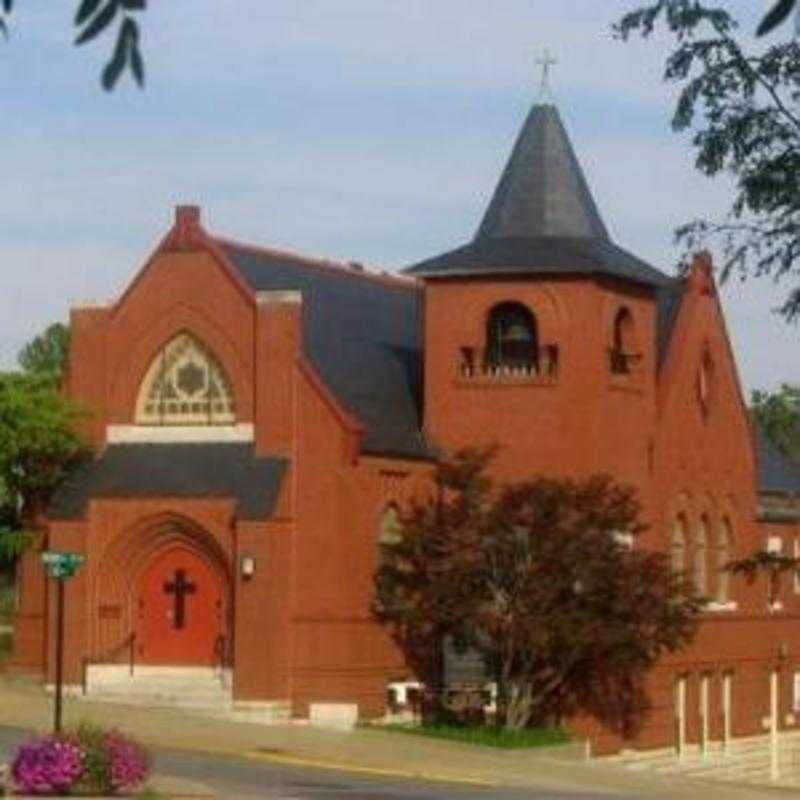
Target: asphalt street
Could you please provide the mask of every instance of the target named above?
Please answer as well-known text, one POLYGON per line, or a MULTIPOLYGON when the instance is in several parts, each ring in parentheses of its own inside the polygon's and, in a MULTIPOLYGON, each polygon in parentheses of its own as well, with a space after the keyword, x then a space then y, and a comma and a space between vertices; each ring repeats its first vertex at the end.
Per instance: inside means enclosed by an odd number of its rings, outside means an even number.
MULTIPOLYGON (((202 783, 215 791, 219 797, 240 800, 263 798, 278 800, 309 800, 341 798, 352 800, 532 800, 614 800, 631 795, 561 794, 542 789, 506 790, 490 787, 477 787, 460 784, 426 783, 385 777, 365 776, 350 773, 293 766, 274 762, 210 755, 178 750, 155 750, 155 770, 162 774, 202 783)), ((13 747, 27 735, 25 730, 0 726, 0 760, 5 759, 13 747)))

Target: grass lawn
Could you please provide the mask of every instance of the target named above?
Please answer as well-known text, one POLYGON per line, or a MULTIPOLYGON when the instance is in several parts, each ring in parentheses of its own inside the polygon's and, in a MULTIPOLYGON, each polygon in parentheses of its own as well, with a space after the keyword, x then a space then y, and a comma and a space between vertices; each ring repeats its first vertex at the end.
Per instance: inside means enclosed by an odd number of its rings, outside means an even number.
POLYGON ((375 726, 375 729, 384 730, 406 734, 461 742, 474 745, 510 749, 534 748, 565 744, 571 741, 569 735, 563 730, 551 728, 524 729, 516 731, 483 726, 479 727, 458 726, 441 724, 392 724, 383 726, 375 726))

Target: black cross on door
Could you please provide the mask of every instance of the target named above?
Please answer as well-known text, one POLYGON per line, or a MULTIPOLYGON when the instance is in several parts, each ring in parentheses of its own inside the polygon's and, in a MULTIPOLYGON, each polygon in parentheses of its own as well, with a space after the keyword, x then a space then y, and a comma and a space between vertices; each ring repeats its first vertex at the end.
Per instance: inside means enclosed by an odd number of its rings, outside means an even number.
POLYGON ((186 572, 182 569, 177 569, 173 581, 164 584, 164 589, 165 593, 174 595, 173 629, 180 630, 185 627, 186 611, 186 596, 196 593, 196 585, 190 581, 186 581, 186 572))

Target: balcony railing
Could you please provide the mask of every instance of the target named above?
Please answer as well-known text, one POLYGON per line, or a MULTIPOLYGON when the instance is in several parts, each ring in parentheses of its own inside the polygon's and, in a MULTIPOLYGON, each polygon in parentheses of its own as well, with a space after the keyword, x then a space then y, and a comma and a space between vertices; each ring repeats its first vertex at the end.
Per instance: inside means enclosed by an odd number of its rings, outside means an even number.
POLYGON ((617 375, 625 375, 633 373, 636 367, 640 362, 642 358, 642 354, 636 353, 627 353, 614 348, 608 350, 609 358, 609 365, 611 373, 617 375))
POLYGON ((526 357, 504 358, 480 349, 471 347, 460 348, 461 358, 458 368, 458 374, 461 379, 491 382, 509 382, 542 380, 550 382, 557 380, 559 369, 559 349, 557 345, 551 344, 537 349, 526 357))

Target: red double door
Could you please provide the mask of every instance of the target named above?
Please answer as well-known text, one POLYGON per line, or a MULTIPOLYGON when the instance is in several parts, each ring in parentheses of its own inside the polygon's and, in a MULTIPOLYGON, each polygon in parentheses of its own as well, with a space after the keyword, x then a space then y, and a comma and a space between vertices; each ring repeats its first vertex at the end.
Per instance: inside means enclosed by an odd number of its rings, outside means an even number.
POLYGON ((156 555, 139 581, 137 647, 140 661, 147 664, 164 665, 214 665, 219 663, 221 650, 224 646, 224 613, 222 587, 219 577, 207 563, 186 547, 175 547, 156 555))

